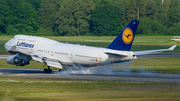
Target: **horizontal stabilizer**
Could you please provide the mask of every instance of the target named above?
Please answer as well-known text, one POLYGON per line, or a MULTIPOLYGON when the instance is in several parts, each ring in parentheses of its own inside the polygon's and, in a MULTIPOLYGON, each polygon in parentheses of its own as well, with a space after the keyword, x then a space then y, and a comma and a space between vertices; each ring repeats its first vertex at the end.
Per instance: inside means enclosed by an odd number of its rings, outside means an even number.
POLYGON ((168 49, 170 50, 174 50, 174 48, 178 45, 173 45, 173 46, 168 49))
POLYGON ((170 51, 174 50, 174 48, 178 45, 174 45, 170 47, 171 48, 165 49, 154 50, 144 51, 140 51, 134 52, 134 55, 142 55, 155 54, 160 53, 166 51, 170 51))
POLYGON ((111 56, 122 57, 128 57, 126 55, 118 54, 114 53, 106 52, 104 53, 111 56))

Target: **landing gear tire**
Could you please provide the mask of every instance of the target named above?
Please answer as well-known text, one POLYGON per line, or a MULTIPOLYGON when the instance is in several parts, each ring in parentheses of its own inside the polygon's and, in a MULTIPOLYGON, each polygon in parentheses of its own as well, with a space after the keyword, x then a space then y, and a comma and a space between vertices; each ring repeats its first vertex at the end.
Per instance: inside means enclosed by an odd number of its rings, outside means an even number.
POLYGON ((45 67, 44 72, 47 73, 52 73, 52 70, 50 69, 46 69, 45 67))

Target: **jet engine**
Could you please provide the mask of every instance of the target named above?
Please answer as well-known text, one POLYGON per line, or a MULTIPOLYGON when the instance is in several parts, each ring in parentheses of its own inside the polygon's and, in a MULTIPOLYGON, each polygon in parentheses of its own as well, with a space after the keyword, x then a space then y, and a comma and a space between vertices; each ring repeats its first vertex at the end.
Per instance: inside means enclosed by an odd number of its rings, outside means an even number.
POLYGON ((26 59, 29 57, 27 55, 27 57, 23 59, 18 57, 18 55, 9 55, 11 56, 7 56, 6 61, 7 63, 12 65, 21 66, 28 65, 29 63, 30 59, 26 59))

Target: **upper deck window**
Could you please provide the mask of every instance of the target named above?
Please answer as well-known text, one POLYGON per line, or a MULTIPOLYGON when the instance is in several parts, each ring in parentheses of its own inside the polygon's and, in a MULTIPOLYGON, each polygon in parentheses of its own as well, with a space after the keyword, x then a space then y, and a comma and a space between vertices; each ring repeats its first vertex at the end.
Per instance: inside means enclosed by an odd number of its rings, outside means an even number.
POLYGON ((35 40, 28 40, 31 42, 35 42, 35 40))
POLYGON ((19 39, 17 40, 26 41, 26 39, 25 39, 19 39))

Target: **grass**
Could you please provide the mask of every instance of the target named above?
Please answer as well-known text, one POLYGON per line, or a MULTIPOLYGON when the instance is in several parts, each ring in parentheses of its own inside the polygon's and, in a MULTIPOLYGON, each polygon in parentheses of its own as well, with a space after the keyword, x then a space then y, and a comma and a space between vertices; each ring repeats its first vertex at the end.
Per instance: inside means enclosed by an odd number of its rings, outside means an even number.
POLYGON ((143 58, 139 57, 139 59, 131 61, 130 64, 131 62, 131 67, 128 67, 133 71, 140 72, 138 71, 150 72, 165 73, 180 73, 180 61, 179 63, 180 57, 149 57, 143 58))
POLYGON ((7 101, 11 100, 26 101, 26 100, 31 101, 40 101, 44 100, 47 101, 62 100, 66 100, 77 101, 77 100, 84 101, 97 101, 101 100, 110 101, 108 100, 123 101, 125 100, 130 101, 139 101, 150 100, 154 101, 169 100, 180 100, 180 84, 168 83, 150 83, 140 82, 118 81, 111 81, 91 80, 87 80, 65 79, 49 79, 41 78, 19 77, 0 77, 0 90, 1 88, 0 95, 0 100, 7 101))
POLYGON ((139 45, 172 45, 176 44, 180 45, 177 41, 173 41, 170 39, 174 37, 171 36, 136 36, 134 40, 134 43, 132 44, 139 45))

